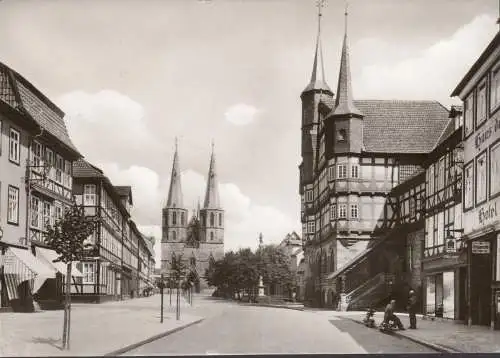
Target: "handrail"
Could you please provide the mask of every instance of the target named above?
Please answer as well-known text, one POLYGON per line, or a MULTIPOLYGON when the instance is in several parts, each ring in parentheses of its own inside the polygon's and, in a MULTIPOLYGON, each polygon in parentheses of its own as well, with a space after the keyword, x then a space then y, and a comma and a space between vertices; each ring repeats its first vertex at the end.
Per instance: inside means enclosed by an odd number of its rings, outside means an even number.
POLYGON ((366 291, 367 288, 371 286, 375 287, 376 285, 380 283, 385 282, 385 274, 386 273, 382 272, 366 281, 352 291, 347 294, 348 301, 352 301, 355 297, 360 295, 362 292, 366 291))

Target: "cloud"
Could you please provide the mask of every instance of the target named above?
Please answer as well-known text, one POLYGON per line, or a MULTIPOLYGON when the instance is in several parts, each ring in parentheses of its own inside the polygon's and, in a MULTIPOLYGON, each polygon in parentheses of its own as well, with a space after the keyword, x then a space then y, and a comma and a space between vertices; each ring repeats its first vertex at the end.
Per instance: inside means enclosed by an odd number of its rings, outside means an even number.
POLYGON ((67 124, 69 133, 76 146, 80 149, 85 156, 102 160, 115 160, 118 153, 124 158, 136 156, 139 151, 150 150, 156 144, 154 138, 148 128, 145 119, 145 111, 143 106, 125 95, 112 90, 102 90, 95 93, 89 93, 82 91, 74 91, 63 95, 56 101, 66 113, 65 119, 67 124))
MULTIPOLYGON (((256 248, 258 241, 258 234, 262 231, 265 243, 279 243, 285 235, 293 230, 300 231, 300 223, 296 222, 276 208, 255 203, 247 196, 233 183, 224 183, 219 185, 221 203, 225 212, 225 251, 232 250, 242 247, 256 248)), ((160 247, 161 235, 161 207, 164 202, 158 199, 165 196, 166 190, 159 185, 158 176, 155 172, 148 168, 133 166, 127 169, 120 169, 118 165, 102 163, 100 166, 113 183, 115 185, 131 185, 133 189, 134 205, 133 218, 137 223, 142 233, 156 237, 155 252, 158 267, 160 265, 161 255, 160 247)), ((200 174, 192 170, 185 170, 181 175, 184 198, 184 205, 191 213, 196 207, 199 197, 202 205, 206 184, 205 178, 200 174)))
POLYGON ((401 44, 391 44, 379 39, 370 38, 359 42, 353 48, 353 57, 357 56, 357 62, 362 72, 353 70, 355 98, 374 98, 423 99, 436 99, 445 104, 454 103, 458 100, 449 98, 452 91, 496 33, 498 29, 495 23, 496 18, 489 15, 479 15, 469 23, 460 28, 448 38, 443 39, 418 52, 411 49, 411 43, 401 46, 401 44), (378 50, 388 54, 393 54, 389 60, 388 56, 376 55, 378 50), (366 65, 366 59, 370 59, 371 64, 366 65))
POLYGON ((259 111, 258 109, 252 106, 245 104, 241 103, 232 106, 227 109, 225 113, 225 117, 227 121, 235 125, 242 126, 249 124, 254 121, 256 116, 259 111))

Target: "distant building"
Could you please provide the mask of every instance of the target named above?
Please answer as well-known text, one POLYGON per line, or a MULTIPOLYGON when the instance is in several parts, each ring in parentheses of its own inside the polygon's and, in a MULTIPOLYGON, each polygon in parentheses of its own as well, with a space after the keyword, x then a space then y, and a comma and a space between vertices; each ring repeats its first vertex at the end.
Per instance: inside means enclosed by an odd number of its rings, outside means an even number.
POLYGON ((215 159, 215 153, 212 151, 203 208, 199 209, 188 219, 188 211, 184 206, 181 182, 181 176, 178 151, 176 146, 174 157, 169 191, 166 204, 162 211, 162 220, 161 265, 162 271, 168 274, 170 267, 172 254, 181 255, 186 265, 197 276, 196 291, 207 288, 207 284, 205 280, 205 273, 210 264, 224 257, 224 211, 221 206, 220 202, 215 159))

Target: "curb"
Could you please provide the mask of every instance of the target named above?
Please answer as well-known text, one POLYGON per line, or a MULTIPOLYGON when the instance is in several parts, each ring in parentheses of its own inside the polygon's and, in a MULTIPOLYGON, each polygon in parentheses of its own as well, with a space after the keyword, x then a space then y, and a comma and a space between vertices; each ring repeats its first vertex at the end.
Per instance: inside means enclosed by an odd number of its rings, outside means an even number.
POLYGON ((263 304, 245 303, 241 303, 239 304, 247 306, 264 307, 278 308, 294 310, 299 311, 304 311, 304 307, 292 307, 281 305, 263 304))
POLYGON ((103 356, 118 356, 129 351, 139 347, 146 344, 167 336, 189 327, 196 324, 201 323, 205 318, 202 318, 189 323, 175 328, 140 341, 135 343, 111 352, 109 353, 103 354, 103 356))
MULTIPOLYGON (((432 349, 437 351, 441 353, 463 353, 463 352, 451 349, 452 348, 447 348, 443 346, 432 343, 422 339, 409 336, 400 333, 396 331, 391 333, 392 334, 414 342, 432 349)), ((354 322, 364 326, 364 323, 358 320, 352 318, 346 317, 348 319, 354 322)))

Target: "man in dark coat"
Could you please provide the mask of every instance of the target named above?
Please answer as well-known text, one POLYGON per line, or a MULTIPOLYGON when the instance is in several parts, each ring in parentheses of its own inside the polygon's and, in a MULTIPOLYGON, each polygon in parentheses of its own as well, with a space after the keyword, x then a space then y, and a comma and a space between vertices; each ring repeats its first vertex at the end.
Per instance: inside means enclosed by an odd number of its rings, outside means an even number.
POLYGON ((410 289, 409 295, 408 306, 407 308, 409 313, 410 323, 410 329, 416 329, 416 325, 417 319, 416 321, 417 302, 417 298, 414 291, 410 289))
POLYGON ((399 318, 394 314, 395 304, 396 306, 396 300, 391 300, 389 304, 386 307, 384 314, 384 323, 389 324, 389 320, 390 322, 391 320, 397 325, 398 329, 402 330, 406 330, 405 329, 399 318))

